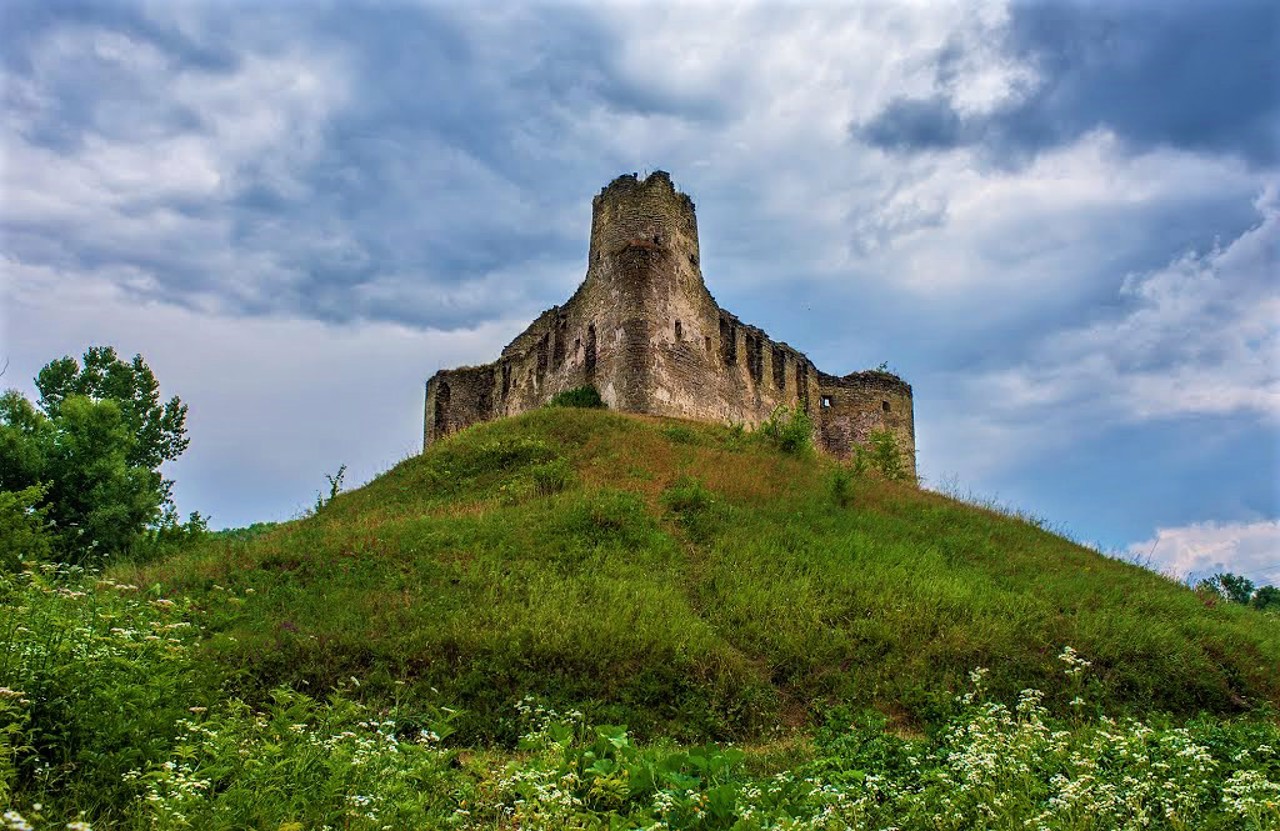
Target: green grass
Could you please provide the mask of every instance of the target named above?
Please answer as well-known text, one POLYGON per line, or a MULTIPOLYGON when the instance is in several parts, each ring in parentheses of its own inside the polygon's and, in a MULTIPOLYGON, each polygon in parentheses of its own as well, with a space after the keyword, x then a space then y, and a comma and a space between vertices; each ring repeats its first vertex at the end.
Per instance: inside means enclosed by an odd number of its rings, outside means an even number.
POLYGON ((954 712, 954 696, 975 666, 992 667, 987 687, 1003 701, 1027 687, 1042 689, 1052 707, 1062 707, 1079 692, 1065 682, 1057 656, 1068 644, 1091 658, 1089 706, 1106 713, 1230 714, 1280 702, 1280 629, 1274 617, 1229 604, 1207 607, 1188 589, 1156 574, 1098 554, 1023 521, 871 476, 853 477, 833 499, 834 461, 782 453, 731 428, 559 407, 479 426, 449 437, 358 490, 340 495, 315 515, 242 539, 223 537, 157 565, 117 568, 114 578, 186 597, 206 615, 203 654, 247 701, 261 701, 279 684, 319 694, 357 678, 365 699, 445 700, 462 711, 454 725, 466 741, 515 740, 514 704, 528 694, 597 722, 626 723, 641 737, 664 735, 684 740, 757 739, 807 726, 831 703, 878 709, 903 729, 931 728, 954 712))
MULTIPOLYGON (((1052 711, 1038 690, 1022 690, 1015 704, 992 699, 985 686, 992 670, 973 670, 950 718, 925 735, 889 728, 883 714, 840 705, 829 707, 817 728, 739 747, 702 742, 641 741, 623 725, 589 724, 581 712, 560 711, 530 696, 516 702, 511 714, 520 738, 514 749, 468 744, 453 733, 459 712, 402 693, 372 703, 355 676, 320 697, 279 686, 254 703, 227 693, 199 653, 207 615, 185 601, 67 568, 35 566, 16 574, 0 572, 0 602, 7 611, 0 632, 0 817, 6 829, 300 829, 327 827, 355 829, 670 829, 674 831, 850 831, 893 826, 906 831, 1020 831, 1118 831, 1135 828, 1271 831, 1280 823, 1280 728, 1273 716, 1112 719, 1092 713, 1089 659, 1067 647, 1055 657, 1065 684, 1082 696, 1052 711)), ((687 479, 672 507, 702 511, 707 501, 687 479)), ((246 598, 219 586, 220 603, 233 605, 246 598)))

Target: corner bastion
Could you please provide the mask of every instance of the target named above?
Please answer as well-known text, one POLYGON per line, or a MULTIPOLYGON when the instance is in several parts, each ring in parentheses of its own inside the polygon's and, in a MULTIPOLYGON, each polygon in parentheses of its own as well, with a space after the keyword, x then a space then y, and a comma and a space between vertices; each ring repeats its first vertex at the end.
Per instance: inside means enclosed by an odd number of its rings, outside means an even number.
POLYGON ((815 445, 838 457, 846 457, 875 430, 890 430, 902 451, 904 468, 915 477, 915 447, 912 388, 892 373, 872 369, 837 377, 818 370, 803 353, 722 309, 707 289, 699 265, 699 246, 693 201, 675 189, 667 172, 656 171, 643 180, 632 174, 616 178, 595 197, 586 277, 566 304, 546 310, 490 364, 439 371, 426 382, 424 449, 446 435, 475 423, 517 414, 543 405, 559 392, 587 385, 595 386, 608 407, 622 411, 757 426, 781 405, 805 410, 813 422, 815 445))

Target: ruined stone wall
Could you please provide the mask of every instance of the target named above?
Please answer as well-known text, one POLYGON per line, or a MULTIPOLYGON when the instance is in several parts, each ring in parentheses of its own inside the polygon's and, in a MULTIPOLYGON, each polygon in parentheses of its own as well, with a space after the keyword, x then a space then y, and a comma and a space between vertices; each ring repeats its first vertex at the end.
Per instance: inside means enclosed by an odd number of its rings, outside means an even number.
POLYGON ((855 445, 866 445, 872 431, 887 431, 892 434, 901 453, 904 469, 915 478, 915 448, 912 392, 910 386, 892 374, 873 370, 836 377, 821 373, 818 382, 818 394, 815 422, 819 444, 835 456, 849 457, 855 445))
POLYGON ((642 180, 633 175, 618 178, 595 197, 587 273, 582 285, 566 305, 550 308, 504 349, 499 360, 486 366, 440 371, 427 384, 424 445, 470 424, 542 406, 558 392, 588 384, 595 385, 608 407, 626 411, 757 426, 780 405, 802 408, 814 420, 816 445, 844 457, 874 429, 892 429, 904 451, 904 465, 915 474, 911 387, 888 373, 858 373, 840 378, 819 372, 805 355, 721 309, 707 289, 700 270, 696 219, 692 200, 675 190, 667 173, 657 172, 642 180))

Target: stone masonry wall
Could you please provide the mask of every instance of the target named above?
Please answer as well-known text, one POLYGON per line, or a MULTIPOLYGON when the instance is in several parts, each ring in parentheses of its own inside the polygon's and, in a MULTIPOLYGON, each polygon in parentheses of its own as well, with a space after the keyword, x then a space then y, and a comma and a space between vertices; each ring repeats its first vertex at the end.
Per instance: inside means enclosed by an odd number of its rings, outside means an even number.
POLYGON ((843 458, 874 429, 892 430, 904 452, 904 466, 915 475, 915 448, 911 386, 891 374, 873 371, 838 377, 818 371, 802 353, 720 308, 706 287, 700 269, 696 219, 692 201, 673 187, 668 174, 658 171, 641 181, 635 175, 619 177, 595 197, 587 274, 582 285, 565 304, 546 311, 507 346, 494 364, 440 371, 427 382, 423 446, 471 424, 540 407, 558 392, 589 384, 596 386, 607 405, 617 410, 757 426, 780 405, 803 408, 815 423, 815 444, 843 458))

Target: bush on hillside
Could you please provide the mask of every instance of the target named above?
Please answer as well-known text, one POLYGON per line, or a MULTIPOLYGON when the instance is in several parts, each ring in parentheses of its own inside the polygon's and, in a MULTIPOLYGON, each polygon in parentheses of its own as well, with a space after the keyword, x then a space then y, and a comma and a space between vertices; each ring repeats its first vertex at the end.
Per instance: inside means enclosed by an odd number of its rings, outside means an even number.
POLYGON ((130 546, 128 553, 128 561, 139 564, 148 563, 185 550, 209 538, 208 519, 197 512, 192 512, 185 522, 181 521, 176 511, 170 507, 152 527, 146 528, 130 546))
POLYGON ((605 408, 605 404, 596 388, 590 385, 585 385, 561 392, 552 397, 547 406, 552 407, 569 407, 574 408, 597 409, 605 408))
POLYGON ((42 486, 33 486, 22 490, 12 491, 0 491, 0 573, 17 570, 23 561, 45 560, 50 552, 51 541, 47 529, 45 509, 40 506, 46 488, 42 486))
POLYGON ((888 430, 872 430, 868 436, 867 445, 855 445, 852 465, 854 473, 861 474, 871 469, 889 481, 903 481, 909 476, 903 463, 903 453, 893 433, 888 430))
POLYGON ((851 504, 853 496, 852 486, 854 477, 850 469, 842 465, 833 470, 829 486, 832 500, 837 507, 847 507, 851 504))
POLYGON ((784 405, 776 408, 767 420, 760 425, 757 434, 767 443, 788 454, 797 455, 805 455, 811 452, 813 447, 813 424, 806 412, 799 408, 792 408, 784 405))

